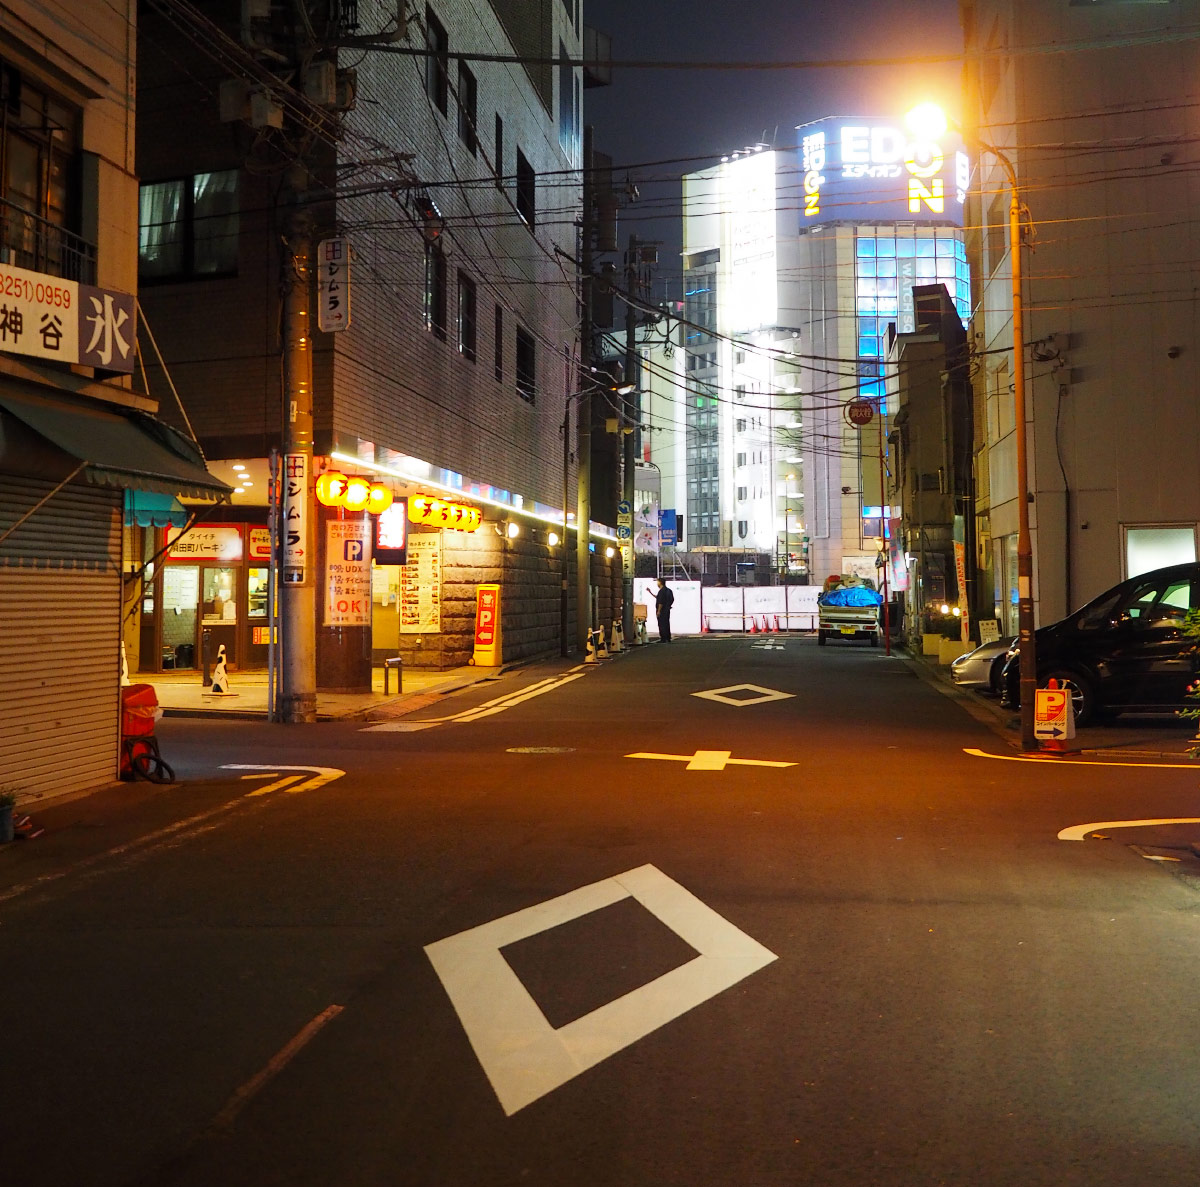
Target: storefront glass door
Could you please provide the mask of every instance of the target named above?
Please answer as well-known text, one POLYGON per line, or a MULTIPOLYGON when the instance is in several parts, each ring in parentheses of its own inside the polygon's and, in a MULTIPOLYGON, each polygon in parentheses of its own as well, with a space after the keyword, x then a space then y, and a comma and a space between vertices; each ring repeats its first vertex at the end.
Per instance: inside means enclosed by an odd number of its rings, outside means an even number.
POLYGON ((163 568, 162 621, 162 653, 163 667, 191 669, 197 666, 196 634, 197 630, 197 610, 199 602, 199 567, 192 565, 168 565, 163 568))

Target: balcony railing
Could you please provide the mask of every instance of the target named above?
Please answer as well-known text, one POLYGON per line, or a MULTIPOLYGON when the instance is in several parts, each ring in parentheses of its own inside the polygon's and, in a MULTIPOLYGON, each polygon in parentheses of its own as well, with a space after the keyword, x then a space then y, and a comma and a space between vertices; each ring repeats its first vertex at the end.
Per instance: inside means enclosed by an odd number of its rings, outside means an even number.
POLYGON ((31 271, 57 276, 93 286, 96 281, 96 246, 62 226, 0 198, 0 262, 31 271))

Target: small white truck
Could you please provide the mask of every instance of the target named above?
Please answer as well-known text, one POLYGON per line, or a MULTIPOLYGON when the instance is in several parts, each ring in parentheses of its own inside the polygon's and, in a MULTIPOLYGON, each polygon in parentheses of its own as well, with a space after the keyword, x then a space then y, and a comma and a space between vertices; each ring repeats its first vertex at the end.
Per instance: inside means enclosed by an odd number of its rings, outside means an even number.
POLYGON ((824 646, 831 637, 845 639, 866 639, 871 647, 878 646, 880 631, 880 607, 883 600, 876 591, 865 586, 842 586, 821 595, 818 601, 818 644, 824 646))

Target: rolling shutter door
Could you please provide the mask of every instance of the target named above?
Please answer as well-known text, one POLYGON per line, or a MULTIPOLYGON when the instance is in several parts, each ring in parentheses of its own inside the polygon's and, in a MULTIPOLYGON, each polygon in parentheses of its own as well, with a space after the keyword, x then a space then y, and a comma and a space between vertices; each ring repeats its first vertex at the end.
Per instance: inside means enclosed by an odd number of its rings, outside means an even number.
MULTIPOLYGON (((19 791, 53 795, 93 787, 116 778, 120 727, 120 491, 72 484, 55 494, 0 546, 0 772, 0 784, 13 784, 19 791)), ((0 478, 0 535, 54 487, 52 482, 0 478)))

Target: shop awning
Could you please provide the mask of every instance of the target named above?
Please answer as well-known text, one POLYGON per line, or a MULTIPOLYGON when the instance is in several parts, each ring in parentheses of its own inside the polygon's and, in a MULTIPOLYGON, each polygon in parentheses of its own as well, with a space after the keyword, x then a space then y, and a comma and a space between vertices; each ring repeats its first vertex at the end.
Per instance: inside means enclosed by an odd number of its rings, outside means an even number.
POLYGON ((153 491, 126 489, 124 500, 124 522, 126 526, 138 526, 144 528, 175 526, 181 529, 186 526, 190 513, 174 496, 153 491))
POLYGON ((230 497, 232 489, 206 471, 202 457, 195 445, 180 433, 145 413, 117 408, 81 397, 0 392, 0 409, 12 415, 39 436, 84 465, 84 476, 92 483, 132 490, 219 500, 230 497))

